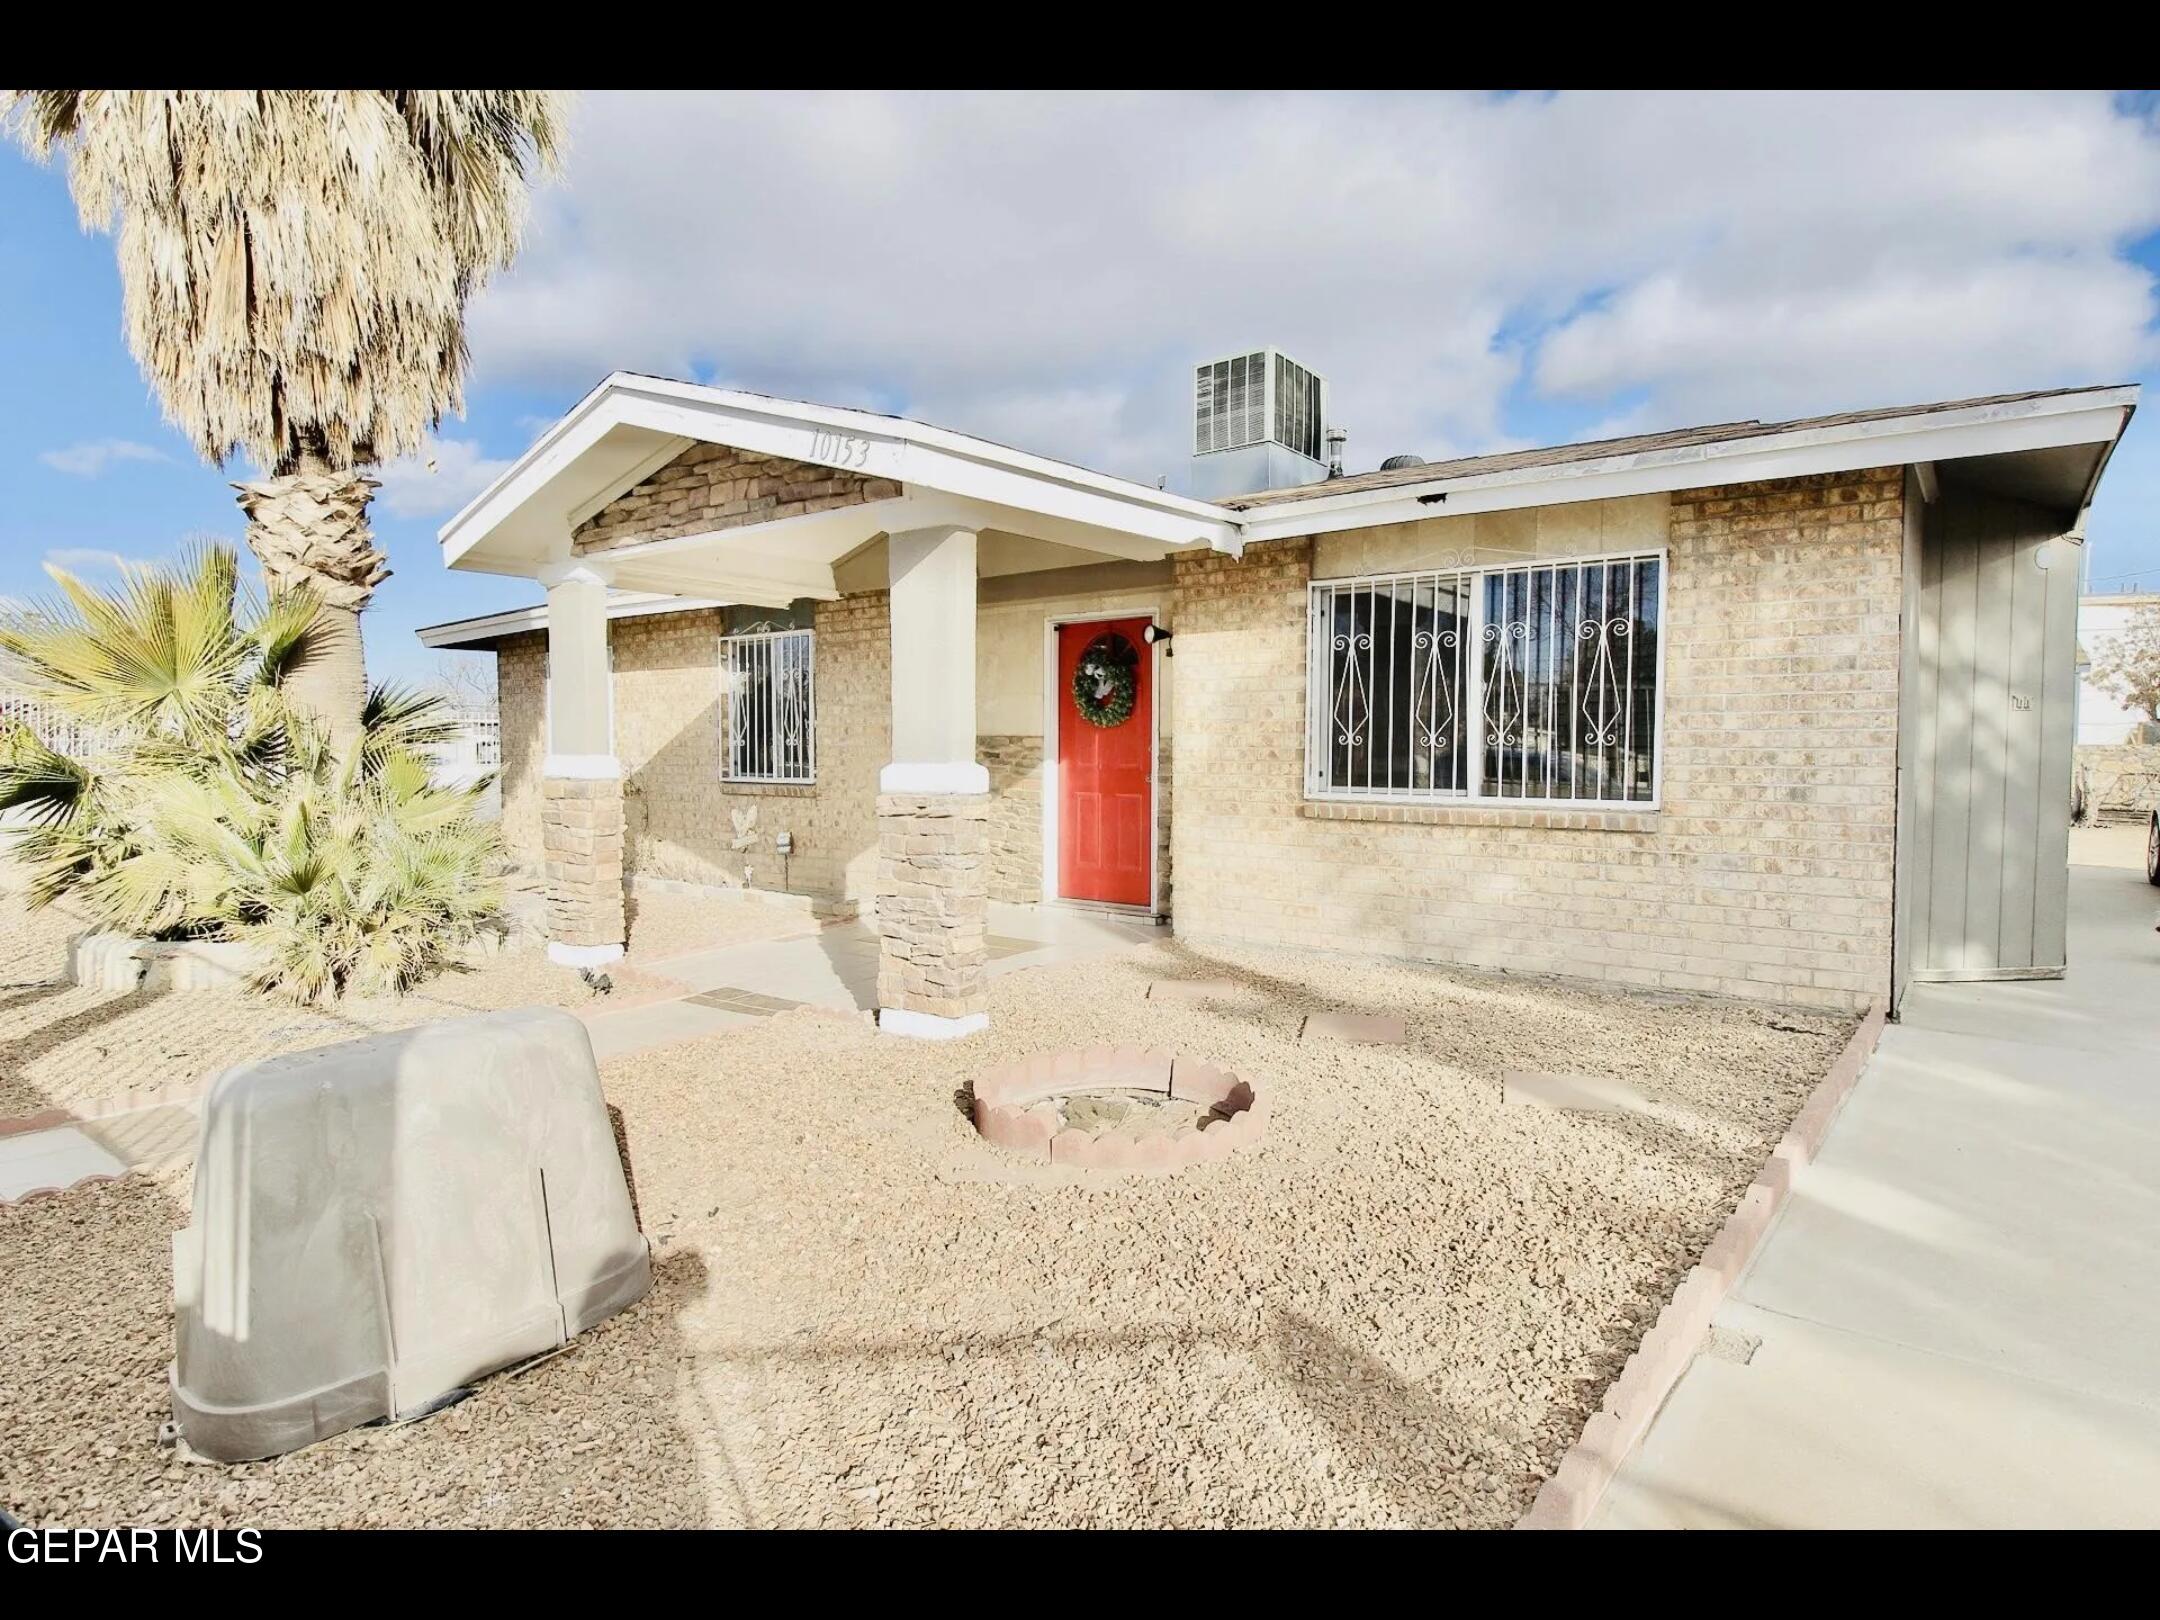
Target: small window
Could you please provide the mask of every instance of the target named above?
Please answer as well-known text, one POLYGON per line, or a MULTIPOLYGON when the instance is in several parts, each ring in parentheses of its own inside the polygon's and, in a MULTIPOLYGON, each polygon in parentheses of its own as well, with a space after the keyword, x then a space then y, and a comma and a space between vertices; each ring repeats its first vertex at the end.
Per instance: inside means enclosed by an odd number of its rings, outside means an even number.
POLYGON ((1649 806, 1657 801, 1663 561, 1654 555, 1477 570, 1415 573, 1315 583, 1311 588, 1308 723, 1308 792, 1312 797, 1649 806))
POLYGON ((808 783, 815 780, 814 632, 805 628, 730 635, 721 639, 723 778, 734 781, 808 783))

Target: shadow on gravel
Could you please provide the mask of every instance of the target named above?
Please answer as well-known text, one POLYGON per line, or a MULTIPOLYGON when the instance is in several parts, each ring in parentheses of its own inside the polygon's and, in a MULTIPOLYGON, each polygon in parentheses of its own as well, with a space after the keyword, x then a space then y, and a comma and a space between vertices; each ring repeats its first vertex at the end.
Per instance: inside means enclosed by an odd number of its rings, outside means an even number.
POLYGON ((547 1359, 477 1381, 472 1397, 409 1425, 356 1428, 272 1460, 238 1464, 182 1463, 156 1439, 169 1407, 166 1378, 172 1350, 170 1239, 188 1212, 153 1179, 139 1174, 0 1210, 0 1346, 0 1505, 27 1524, 467 1527, 692 1526, 748 1521, 747 1496, 717 1440, 711 1481, 684 1416, 697 1410, 690 1353, 677 1319, 707 1288, 704 1261, 686 1249, 655 1258, 653 1293, 547 1359))

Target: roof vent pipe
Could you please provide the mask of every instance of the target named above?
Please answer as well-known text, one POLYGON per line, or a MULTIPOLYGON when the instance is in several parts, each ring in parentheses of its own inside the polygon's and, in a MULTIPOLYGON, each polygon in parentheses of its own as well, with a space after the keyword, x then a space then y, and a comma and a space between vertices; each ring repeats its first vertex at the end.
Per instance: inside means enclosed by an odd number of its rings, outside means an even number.
POLYGON ((1347 430, 1339 426, 1330 426, 1325 432, 1325 442, 1328 453, 1328 478, 1332 479, 1344 476, 1343 454, 1348 435, 1347 430))

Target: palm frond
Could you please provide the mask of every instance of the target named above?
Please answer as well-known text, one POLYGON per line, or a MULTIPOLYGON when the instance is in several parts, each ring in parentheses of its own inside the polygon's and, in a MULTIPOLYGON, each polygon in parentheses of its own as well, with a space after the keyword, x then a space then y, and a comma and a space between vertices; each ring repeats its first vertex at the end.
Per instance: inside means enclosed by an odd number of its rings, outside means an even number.
POLYGON ((86 227, 116 233, 128 342, 172 422, 213 463, 241 450, 265 468, 284 469, 311 450, 343 468, 407 453, 463 398, 465 301, 517 252, 532 171, 552 167, 562 148, 567 99, 558 92, 531 90, 375 91, 73 91, 28 92, 1 114, 34 156, 66 152, 76 207, 86 227))
POLYGON ((319 724, 282 700, 279 663, 317 609, 301 598, 275 598, 266 606, 239 592, 234 554, 212 548, 173 568, 134 570, 107 591, 64 576, 60 599, 37 610, 0 616, 0 646, 39 694, 65 693, 78 710, 127 721, 118 744, 92 766, 58 753, 21 725, 0 732, 0 808, 31 808, 37 820, 16 837, 35 906, 72 894, 106 927, 153 937, 247 939, 263 952, 262 986, 306 1001, 367 989, 401 991, 438 970, 482 928, 495 925, 502 897, 488 876, 502 857, 497 829, 477 819, 474 792, 433 786, 423 750, 448 733, 447 713, 436 698, 388 686, 370 695, 362 746, 340 757, 319 724))
POLYGON ((0 811, 22 811, 33 825, 54 826, 69 821, 89 799, 93 777, 88 767, 52 750, 33 736, 15 739, 6 762, 0 764, 0 811))

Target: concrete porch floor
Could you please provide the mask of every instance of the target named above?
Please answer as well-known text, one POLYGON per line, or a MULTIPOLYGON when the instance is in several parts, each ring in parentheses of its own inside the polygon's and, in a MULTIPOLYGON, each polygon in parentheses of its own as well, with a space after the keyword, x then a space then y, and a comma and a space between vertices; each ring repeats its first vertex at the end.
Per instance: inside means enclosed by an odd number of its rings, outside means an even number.
MULTIPOLYGON (((857 920, 832 923, 805 937, 731 946, 654 963, 655 970, 687 986, 695 996, 587 1016, 596 1055, 603 1060, 757 1021, 762 1014, 727 1005, 726 991, 843 1011, 874 1009, 880 940, 872 922, 857 920)), ((1081 960, 1168 937, 1167 927, 1076 907, 989 905, 990 976, 1026 968, 1081 960)))
POLYGON ((1917 986, 1757 1258, 1715 1317, 1722 1353, 1700 1353, 1600 1505, 1594 1527, 2152 1527, 2160 1525, 2160 1117, 2160 893, 2126 864, 2071 868, 2070 975, 2057 982, 1917 986))

